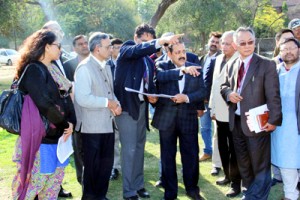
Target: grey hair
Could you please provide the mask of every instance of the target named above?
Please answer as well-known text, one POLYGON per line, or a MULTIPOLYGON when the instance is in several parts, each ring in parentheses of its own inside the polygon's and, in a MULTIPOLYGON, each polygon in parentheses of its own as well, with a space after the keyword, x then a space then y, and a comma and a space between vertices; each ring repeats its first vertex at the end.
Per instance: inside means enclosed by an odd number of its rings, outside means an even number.
POLYGON ((109 39, 109 35, 105 33, 100 32, 96 32, 92 34, 89 39, 89 48, 90 52, 93 52, 97 45, 101 45, 101 41, 105 39, 109 39))
POLYGON ((233 37, 234 44, 235 42, 237 45, 237 41, 238 33, 241 32, 247 32, 251 33, 251 36, 252 34, 254 41, 255 39, 255 34, 254 30, 250 27, 240 27, 234 32, 233 37))
POLYGON ((172 32, 166 32, 162 34, 161 37, 165 37, 174 35, 174 33, 172 32))
POLYGON ((221 41, 225 38, 229 36, 233 37, 233 34, 236 32, 233 30, 229 30, 231 31, 227 31, 222 34, 221 41))

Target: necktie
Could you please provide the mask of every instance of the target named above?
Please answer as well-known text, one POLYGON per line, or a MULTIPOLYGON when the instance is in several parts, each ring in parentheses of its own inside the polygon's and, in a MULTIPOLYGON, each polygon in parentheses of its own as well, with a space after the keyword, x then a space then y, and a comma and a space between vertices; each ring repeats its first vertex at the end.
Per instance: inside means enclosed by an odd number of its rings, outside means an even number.
POLYGON ((242 80, 243 80, 244 72, 244 63, 243 61, 240 67, 238 72, 237 87, 240 88, 242 80))
POLYGON ((144 83, 144 87, 146 93, 148 91, 149 83, 149 70, 147 62, 145 57, 144 56, 145 71, 143 77, 144 83))

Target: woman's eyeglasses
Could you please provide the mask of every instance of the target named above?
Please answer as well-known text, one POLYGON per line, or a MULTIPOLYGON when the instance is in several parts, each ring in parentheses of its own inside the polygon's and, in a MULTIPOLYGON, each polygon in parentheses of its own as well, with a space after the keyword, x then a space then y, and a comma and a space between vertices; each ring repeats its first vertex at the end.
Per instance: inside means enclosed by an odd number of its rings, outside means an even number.
POLYGON ((50 45, 56 45, 60 51, 61 47, 61 43, 53 43, 50 45))

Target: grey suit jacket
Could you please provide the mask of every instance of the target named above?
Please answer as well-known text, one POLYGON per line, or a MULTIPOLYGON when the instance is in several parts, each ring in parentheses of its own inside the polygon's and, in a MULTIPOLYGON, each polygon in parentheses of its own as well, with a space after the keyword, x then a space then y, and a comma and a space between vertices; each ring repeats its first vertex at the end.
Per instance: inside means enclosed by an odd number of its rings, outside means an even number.
MULTIPOLYGON (((240 103, 241 119, 241 124, 243 132, 247 136, 263 136, 270 133, 262 132, 257 134, 250 131, 246 122, 246 117, 244 113, 249 111, 249 109, 266 104, 267 104, 269 111, 270 109, 268 123, 275 125, 281 125, 282 119, 281 106, 281 102, 279 90, 279 79, 277 74, 275 62, 268 59, 260 56, 254 53, 248 70, 246 74, 241 93, 243 99, 240 103)), ((237 78, 239 66, 239 57, 229 66, 227 66, 227 71, 225 77, 225 82, 221 86, 221 94, 229 106, 229 120, 231 132, 234 127, 235 116, 235 112, 237 108, 237 104, 232 103, 226 99, 231 92, 237 92, 237 78)))
POLYGON ((80 114, 81 124, 77 124, 76 131, 81 125, 81 132, 86 133, 113 133, 113 127, 114 117, 111 111, 106 107, 106 103, 107 99, 116 99, 114 95, 113 86, 113 80, 111 72, 110 66, 106 65, 104 69, 100 66, 92 56, 90 56, 81 62, 77 68, 75 72, 75 91, 74 93, 75 97, 74 106, 79 108, 75 110, 80 110, 80 113, 76 112, 76 115, 80 114))

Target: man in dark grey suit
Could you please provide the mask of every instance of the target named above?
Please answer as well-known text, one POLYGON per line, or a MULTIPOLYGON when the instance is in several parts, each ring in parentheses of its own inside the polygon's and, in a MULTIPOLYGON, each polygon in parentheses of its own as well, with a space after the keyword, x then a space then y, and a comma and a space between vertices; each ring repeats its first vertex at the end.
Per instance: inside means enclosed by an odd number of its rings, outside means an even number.
POLYGON ((71 59, 70 59, 63 63, 64 65, 65 72, 67 77, 70 81, 74 81, 74 76, 73 78, 76 69, 79 63, 86 58, 87 58, 90 52, 89 53, 88 42, 87 37, 84 35, 78 35, 76 36, 75 36, 72 42, 73 48, 77 55, 77 56, 71 59))
POLYGON ((281 107, 281 102, 279 92, 279 82, 275 62, 260 56, 254 53, 255 45, 255 32, 250 28, 239 27, 234 34, 234 43, 240 55, 227 69, 225 81, 221 86, 221 93, 224 99, 229 104, 229 118, 230 130, 233 131, 233 140, 239 169, 242 179, 243 185, 246 189, 244 192, 244 199, 249 200, 267 200, 271 186, 270 139, 270 133, 279 125, 281 125, 282 118, 281 107), (269 120, 260 133, 251 132, 247 124, 245 113, 251 109, 262 105, 267 104, 269 111, 269 120))
POLYGON ((159 129, 162 167, 162 180, 165 190, 164 199, 169 200, 174 200, 177 198, 178 186, 176 167, 177 137, 179 138, 183 169, 183 175, 184 183, 187 195, 192 199, 197 200, 201 199, 199 186, 197 186, 199 177, 199 165, 198 126, 197 110, 201 108, 200 102, 204 99, 206 93, 202 76, 200 74, 200 66, 193 66, 196 64, 186 62, 186 53, 184 43, 180 43, 175 45, 169 45, 168 50, 168 56, 170 60, 157 63, 157 83, 158 93, 168 94, 175 97, 171 99, 165 98, 160 98, 156 104, 156 108, 152 123, 155 128, 159 129))

